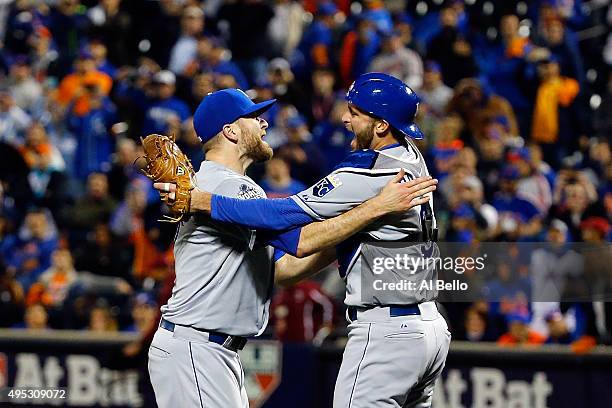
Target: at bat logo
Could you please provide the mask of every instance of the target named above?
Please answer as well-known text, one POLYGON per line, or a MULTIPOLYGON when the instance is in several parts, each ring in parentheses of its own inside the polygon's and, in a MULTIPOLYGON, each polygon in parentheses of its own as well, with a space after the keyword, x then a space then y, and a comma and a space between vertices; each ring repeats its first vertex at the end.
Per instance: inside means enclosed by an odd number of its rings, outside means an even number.
POLYGON ((337 177, 333 175, 329 175, 329 176, 323 179, 316 184, 313 188, 313 194, 317 197, 322 197, 331 192, 334 188, 338 187, 343 184, 337 177))

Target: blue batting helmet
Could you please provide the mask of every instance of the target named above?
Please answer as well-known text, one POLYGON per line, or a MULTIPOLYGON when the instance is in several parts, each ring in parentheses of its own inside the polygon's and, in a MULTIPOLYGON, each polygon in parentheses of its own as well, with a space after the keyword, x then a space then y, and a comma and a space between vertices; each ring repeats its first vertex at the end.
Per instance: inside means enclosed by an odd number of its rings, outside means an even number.
POLYGON ((377 118, 385 120, 395 129, 404 135, 416 139, 423 139, 424 135, 414 122, 420 99, 414 91, 399 79, 383 73, 365 73, 355 80, 349 89, 346 98, 349 103, 377 118))

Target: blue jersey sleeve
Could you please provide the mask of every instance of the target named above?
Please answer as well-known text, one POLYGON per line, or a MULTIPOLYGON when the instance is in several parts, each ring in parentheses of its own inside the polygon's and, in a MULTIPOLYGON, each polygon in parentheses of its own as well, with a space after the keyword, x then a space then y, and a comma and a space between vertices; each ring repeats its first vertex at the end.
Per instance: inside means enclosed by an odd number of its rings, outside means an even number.
POLYGON ((290 198, 276 199, 260 199, 244 200, 231 198, 217 195, 213 195, 211 201, 211 216, 213 220, 239 224, 255 229, 266 229, 278 231, 291 229, 303 226, 313 221, 313 218, 290 198))
POLYGON ((281 232, 266 230, 257 230, 257 237, 259 242, 269 245, 278 250, 282 250, 284 253, 288 253, 294 256, 296 256, 302 228, 300 227, 281 232))
POLYGON ((276 262, 286 254, 285 252, 276 248, 275 247, 273 257, 273 261, 276 262))

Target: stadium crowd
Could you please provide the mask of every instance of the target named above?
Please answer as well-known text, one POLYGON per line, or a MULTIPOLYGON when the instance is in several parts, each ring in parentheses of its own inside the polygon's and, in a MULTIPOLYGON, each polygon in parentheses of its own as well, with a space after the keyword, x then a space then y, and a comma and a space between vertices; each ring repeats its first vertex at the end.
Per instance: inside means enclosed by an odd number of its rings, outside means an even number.
MULTIPOLYGON (((464 0, 382 1, 198 0, 0 0, 0 327, 148 332, 157 324, 159 303, 168 296, 173 280, 172 242, 176 225, 157 222, 164 210, 149 180, 138 171, 139 137, 151 133, 173 134, 197 170, 204 157, 190 118, 200 101, 215 89, 241 87, 254 99, 277 98, 279 102, 265 115, 270 125, 266 139, 275 151, 275 158, 252 169, 251 176, 273 197, 287 197, 325 176, 349 151, 352 137, 342 124, 346 90, 356 76, 368 71, 388 72, 409 84, 422 98, 417 121, 427 138, 419 144, 433 173, 440 181, 434 204, 442 242, 555 242, 557 249, 523 261, 508 243, 508 259, 471 302, 444 303, 456 339, 514 344, 572 343, 578 351, 611 339, 612 309, 602 298, 579 302, 556 301, 529 303, 531 290, 552 281, 568 289, 590 272, 602 293, 611 293, 612 153, 610 147, 612 132, 612 7, 604 0, 464 0), (579 263, 564 243, 586 243, 603 248, 595 259, 579 263)), ((331 271, 317 280, 278 290, 272 306, 271 334, 285 341, 320 341, 343 324, 342 281, 331 271)))

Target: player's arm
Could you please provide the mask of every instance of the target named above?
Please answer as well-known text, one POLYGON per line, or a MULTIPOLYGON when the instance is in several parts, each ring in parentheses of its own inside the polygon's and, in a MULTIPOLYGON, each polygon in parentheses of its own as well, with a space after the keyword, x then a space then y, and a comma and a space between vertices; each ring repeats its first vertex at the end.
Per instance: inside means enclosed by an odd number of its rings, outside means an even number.
POLYGON ((428 202, 429 198, 427 194, 436 189, 436 180, 430 180, 419 183, 398 183, 404 178, 403 170, 387 184, 380 194, 350 210, 327 220, 313 223, 278 234, 273 234, 266 239, 266 243, 280 249, 297 257, 302 258, 313 254, 326 248, 333 247, 344 241, 376 220, 388 214, 404 212, 414 207, 428 202))
MULTIPOLYGON (((310 223, 314 220, 321 220, 334 217, 357 206, 379 194, 380 190, 372 187, 369 180, 369 176, 353 172, 333 173, 305 191, 288 198, 280 199, 264 199, 242 200, 209 193, 196 189, 191 192, 191 212, 201 212, 209 213, 214 220, 242 225, 254 229, 264 229, 282 231, 302 226, 310 223)), ((403 170, 399 173, 390 169, 386 174, 380 174, 375 177, 385 177, 391 183, 395 183, 408 194, 410 189, 417 186, 422 189, 436 183, 428 176, 419 178, 403 183, 399 183, 404 176, 403 170)), ((168 183, 157 183, 153 186, 163 194, 169 193, 171 197, 174 186, 168 183)))
POLYGON ((335 248, 328 248, 324 250, 303 258, 297 258, 278 250, 275 253, 275 283, 284 286, 290 286, 298 282, 314 275, 335 261, 336 257, 336 253, 335 248))

